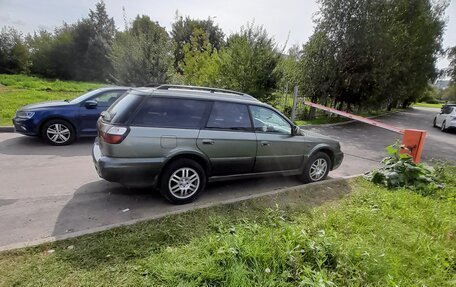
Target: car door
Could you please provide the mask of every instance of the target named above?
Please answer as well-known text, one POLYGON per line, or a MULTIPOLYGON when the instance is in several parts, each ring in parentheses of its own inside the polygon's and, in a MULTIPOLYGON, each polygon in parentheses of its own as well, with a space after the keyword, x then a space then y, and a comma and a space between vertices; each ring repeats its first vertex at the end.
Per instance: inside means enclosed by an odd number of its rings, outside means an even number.
POLYGON ((207 155, 210 160, 213 176, 231 175, 249 173, 252 171, 256 154, 256 137, 251 122, 247 105, 227 102, 215 101, 205 127, 200 131, 197 142, 198 148, 207 155))
POLYGON ((254 172, 284 171, 289 170, 295 170, 301 168, 304 160, 304 155, 306 151, 306 145, 302 136, 293 136, 291 130, 292 126, 285 118, 275 111, 269 108, 261 106, 257 106, 251 105, 250 109, 257 139, 257 153, 254 168, 254 172))
POLYGON ((92 97, 81 103, 79 113, 79 134, 82 136, 96 136, 96 124, 97 120, 102 112, 108 109, 110 105, 116 101, 127 90, 109 90, 107 91, 102 91, 98 94, 92 97))
POLYGON ((445 120, 446 124, 446 126, 447 128, 451 120, 451 116, 453 112, 453 107, 451 106, 447 106, 447 107, 444 112, 443 116, 442 125, 445 120))
POLYGON ((436 125, 439 127, 441 127, 447 116, 451 111, 451 107, 447 106, 443 106, 441 112, 438 116, 437 114, 436 125))
POLYGON ((436 125, 440 127, 443 121, 444 111, 445 107, 442 107, 440 113, 436 115, 436 125))

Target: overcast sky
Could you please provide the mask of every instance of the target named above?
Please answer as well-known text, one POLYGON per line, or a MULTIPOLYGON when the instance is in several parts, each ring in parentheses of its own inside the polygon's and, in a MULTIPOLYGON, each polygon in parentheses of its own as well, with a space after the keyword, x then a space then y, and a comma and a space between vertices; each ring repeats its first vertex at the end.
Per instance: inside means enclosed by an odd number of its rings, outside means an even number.
MULTIPOLYGON (((265 27, 269 34, 273 36, 278 44, 283 46, 288 38, 288 48, 293 44, 304 44, 312 34, 314 26, 312 20, 314 14, 319 10, 315 0, 284 0, 278 1, 244 0, 160 0, 105 0, 108 14, 113 17, 118 28, 123 28, 124 24, 122 8, 124 7, 129 21, 139 14, 148 15, 152 20, 157 21, 169 31, 178 9, 180 15, 188 15, 192 18, 203 19, 210 17, 221 27, 226 34, 238 31, 241 26, 253 21, 265 27)), ((93 9, 97 0, 0 0, 0 27, 7 26, 12 26, 25 33, 32 32, 40 28, 51 30, 64 22, 73 23, 79 19, 87 16, 89 9, 93 9)), ((446 12, 447 25, 444 37, 444 47, 456 46, 456 0, 452 1, 446 12)), ((449 61, 440 60, 438 64, 439 68, 447 66, 449 61)))

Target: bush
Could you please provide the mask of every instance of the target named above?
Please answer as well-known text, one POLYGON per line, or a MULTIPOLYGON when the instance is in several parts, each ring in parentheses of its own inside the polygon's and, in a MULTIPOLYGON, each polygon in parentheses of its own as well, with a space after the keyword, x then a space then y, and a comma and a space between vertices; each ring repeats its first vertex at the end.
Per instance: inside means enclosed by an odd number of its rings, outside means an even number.
POLYGON ((416 164, 412 159, 410 155, 399 152, 403 147, 396 143, 386 147, 389 156, 382 160, 384 166, 380 168, 367 173, 365 176, 366 179, 373 182, 384 186, 390 189, 399 188, 407 188, 424 195, 435 194, 437 190, 443 188, 443 166, 437 165, 435 168, 424 163, 416 164))
POLYGON ((427 99, 423 102, 427 103, 432 104, 437 104, 441 103, 437 100, 433 98, 429 98, 431 99, 427 99))

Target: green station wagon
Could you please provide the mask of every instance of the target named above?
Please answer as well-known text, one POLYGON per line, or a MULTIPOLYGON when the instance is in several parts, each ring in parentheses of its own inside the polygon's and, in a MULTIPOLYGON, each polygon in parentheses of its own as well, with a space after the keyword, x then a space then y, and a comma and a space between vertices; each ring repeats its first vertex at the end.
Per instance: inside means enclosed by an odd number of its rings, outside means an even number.
POLYGON ((120 98, 106 111, 102 113, 98 121, 98 135, 93 148, 93 160, 98 174, 106 180, 120 183, 128 187, 154 186, 172 203, 179 204, 191 202, 204 190, 207 182, 260 176, 281 175, 298 176, 304 182, 316 182, 324 179, 330 171, 340 166, 343 158, 339 142, 320 135, 301 130, 277 110, 247 94, 227 90, 188 86, 163 85, 155 88, 143 89, 132 89, 120 98))

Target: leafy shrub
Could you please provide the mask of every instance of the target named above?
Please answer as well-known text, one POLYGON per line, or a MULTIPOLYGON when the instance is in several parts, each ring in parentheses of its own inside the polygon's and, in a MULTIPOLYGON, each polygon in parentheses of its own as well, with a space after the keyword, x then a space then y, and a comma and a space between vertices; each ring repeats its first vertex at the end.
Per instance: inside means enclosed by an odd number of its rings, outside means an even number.
POLYGON ((435 168, 424 163, 417 164, 413 161, 411 156, 400 152, 402 147, 397 143, 386 147, 389 156, 382 160, 383 166, 380 168, 367 173, 366 172, 365 178, 370 181, 385 186, 390 189, 399 188, 407 188, 424 195, 434 194, 439 189, 443 187, 443 183, 442 179, 443 175, 443 167, 437 164, 435 168))
POLYGON ((437 99, 431 98, 429 99, 424 100, 425 103, 434 104, 438 104, 440 103, 437 99))

